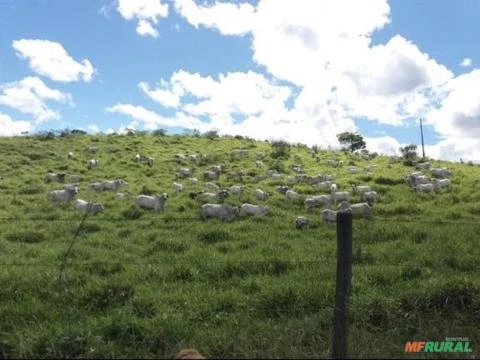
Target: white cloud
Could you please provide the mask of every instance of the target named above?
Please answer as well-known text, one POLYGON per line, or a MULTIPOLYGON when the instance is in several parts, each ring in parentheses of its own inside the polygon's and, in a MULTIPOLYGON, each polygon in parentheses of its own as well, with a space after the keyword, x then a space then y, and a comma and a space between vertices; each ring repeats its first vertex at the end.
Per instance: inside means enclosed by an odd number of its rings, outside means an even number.
POLYGON ((472 64, 472 60, 469 58, 464 58, 460 64, 460 66, 465 67, 470 67, 472 64))
POLYGON ((138 21, 137 27, 136 29, 137 33, 143 36, 151 36, 155 38, 159 35, 158 31, 154 28, 157 24, 159 18, 164 18, 168 16, 168 3, 163 0, 118 0, 117 6, 117 10, 125 20, 130 20, 134 19, 138 21))
POLYGON ((69 82, 82 80, 87 82, 91 81, 94 69, 89 60, 85 59, 80 62, 73 59, 59 43, 47 40, 22 39, 13 41, 12 45, 20 58, 28 60, 30 68, 39 75, 45 76, 55 81, 64 82, 69 82))
MULTIPOLYGON (((180 96, 169 90, 164 88, 159 88, 152 90, 149 85, 145 82, 141 82, 137 85, 143 92, 153 100, 158 103, 167 108, 177 108, 180 104, 180 96)), ((164 87, 167 85, 163 82, 160 86, 164 87)))
POLYGON ((100 132, 100 127, 99 129, 98 125, 93 124, 89 124, 87 127, 87 128, 90 132, 95 134, 96 133, 100 132))
POLYGON ((24 132, 31 132, 33 128, 32 122, 21 120, 12 120, 10 116, 1 112, 0 113, 0 136, 13 136, 20 135, 24 132))
POLYGON ((151 130, 155 129, 159 126, 173 127, 188 128, 193 129, 195 128, 203 131, 207 128, 205 123, 195 118, 182 113, 178 113, 173 117, 164 117, 156 113, 141 106, 137 106, 130 104, 123 104, 119 103, 106 109, 107 113, 113 113, 126 115, 131 117, 135 120, 143 125, 147 130, 151 130))
POLYGON ((58 90, 49 88, 42 80, 37 77, 27 77, 17 82, 5 83, 0 85, 0 104, 7 106, 25 114, 30 114, 34 116, 37 123, 51 119, 60 119, 60 114, 56 111, 52 110, 46 102, 66 103, 73 107, 73 102, 70 94, 62 92, 58 90))
POLYGON ((255 15, 254 17, 255 9, 251 4, 245 3, 236 4, 232 3, 215 2, 213 6, 204 6, 198 5, 192 0, 174 0, 176 9, 190 24, 197 28, 201 25, 206 27, 215 28, 225 35, 242 35, 252 30, 254 27, 255 15))

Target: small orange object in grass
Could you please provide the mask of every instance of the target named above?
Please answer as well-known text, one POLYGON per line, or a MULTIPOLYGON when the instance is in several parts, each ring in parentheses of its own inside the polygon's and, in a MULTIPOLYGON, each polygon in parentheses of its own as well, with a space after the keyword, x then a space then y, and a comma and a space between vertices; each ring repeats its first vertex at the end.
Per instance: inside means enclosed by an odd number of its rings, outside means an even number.
POLYGON ((181 351, 176 354, 175 359, 205 359, 205 357, 200 354, 197 350, 193 349, 186 349, 181 351))

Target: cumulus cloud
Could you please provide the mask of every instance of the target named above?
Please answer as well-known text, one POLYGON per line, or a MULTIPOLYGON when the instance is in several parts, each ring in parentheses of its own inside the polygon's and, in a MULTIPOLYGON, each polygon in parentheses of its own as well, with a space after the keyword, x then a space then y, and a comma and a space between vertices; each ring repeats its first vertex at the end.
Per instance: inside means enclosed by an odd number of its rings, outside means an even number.
POLYGON ((42 80, 37 77, 27 77, 19 81, 1 84, 0 87, 0 104, 7 106, 25 114, 29 114, 33 115, 37 123, 52 119, 60 119, 60 114, 51 108, 47 102, 66 103, 73 107, 73 102, 70 94, 54 89, 48 87, 42 80))
POLYGON ((139 35, 146 36, 151 36, 155 38, 159 35, 158 30, 154 27, 157 25, 159 18, 167 18, 169 11, 169 9, 167 1, 161 0, 118 0, 117 6, 117 10, 125 20, 130 20, 134 19, 138 21, 136 30, 139 35))
POLYGON ((175 7, 178 13, 184 17, 190 24, 197 28, 201 26, 218 29, 223 35, 243 35, 250 31, 254 28, 255 14, 255 7, 248 3, 238 3, 240 4, 231 3, 215 2, 215 4, 210 6, 198 5, 192 0, 175 0, 175 7))
POLYGON ((33 126, 31 122, 23 120, 14 120, 8 115, 0 112, 0 136, 13 136, 20 135, 25 132, 32 132, 33 126))
POLYGON ((464 58, 460 64, 460 66, 465 67, 470 67, 472 64, 472 60, 469 58, 464 58))
POLYGON ((75 60, 71 57, 60 43, 47 40, 29 39, 14 40, 12 46, 16 51, 18 56, 23 59, 28 60, 30 68, 39 75, 45 76, 55 81, 64 82, 69 82, 82 80, 87 82, 91 81, 94 72, 94 68, 89 60, 85 59, 80 62, 75 60))

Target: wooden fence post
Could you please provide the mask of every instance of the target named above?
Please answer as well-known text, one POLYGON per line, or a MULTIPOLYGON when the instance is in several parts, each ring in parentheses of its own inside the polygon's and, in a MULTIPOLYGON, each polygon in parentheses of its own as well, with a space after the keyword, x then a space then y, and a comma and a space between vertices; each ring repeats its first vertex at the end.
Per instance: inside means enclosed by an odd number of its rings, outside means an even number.
POLYGON ((347 359, 347 353, 348 341, 347 343, 348 331, 349 304, 350 298, 352 270, 352 216, 351 212, 347 212, 337 211, 337 261, 336 284, 334 319, 333 336, 332 357, 335 359, 347 359))

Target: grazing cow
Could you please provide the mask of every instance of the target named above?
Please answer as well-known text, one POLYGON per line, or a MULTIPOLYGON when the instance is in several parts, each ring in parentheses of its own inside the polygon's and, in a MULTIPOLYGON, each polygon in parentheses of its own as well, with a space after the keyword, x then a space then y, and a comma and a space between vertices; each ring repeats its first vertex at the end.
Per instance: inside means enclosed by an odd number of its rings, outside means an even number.
POLYGON ((429 170, 431 167, 431 163, 427 162, 422 162, 424 163, 417 163, 415 166, 416 169, 419 170, 429 170))
POLYGON ((330 195, 316 195, 314 196, 309 196, 305 199, 304 204, 306 210, 311 210, 312 208, 331 205, 332 200, 332 196, 330 195))
POLYGON ((107 180, 103 182, 102 183, 102 190, 116 190, 120 187, 129 185, 127 184, 129 183, 119 178, 115 180, 107 180))
POLYGON ((177 173, 179 178, 187 178, 192 176, 194 171, 194 169, 188 168, 182 167, 184 168, 181 168, 177 169, 177 173))
POLYGON ((64 183, 66 174, 64 173, 56 173, 48 172, 45 177, 46 182, 59 182, 64 183))
POLYGON ((193 185, 198 183, 198 179, 194 177, 190 177, 192 178, 189 178, 189 184, 193 185))
POLYGON ((357 186, 356 184, 352 184, 353 193, 356 194, 362 194, 364 192, 371 191, 371 187, 367 185, 365 185, 357 186))
POLYGON ((270 194, 262 190, 258 189, 257 188, 255 193, 257 200, 264 201, 268 199, 269 195, 270 194))
POLYGON ((436 190, 444 188, 449 188, 451 187, 451 183, 449 179, 433 179, 433 185, 435 189, 436 190))
POLYGON ((309 222, 307 218, 302 216, 297 216, 295 220, 295 225, 297 229, 302 230, 308 229, 309 225, 309 222))
POLYGON ((287 200, 292 201, 296 200, 297 199, 299 194, 296 192, 290 189, 285 192, 285 196, 287 200))
POLYGON ((85 213, 86 212, 90 214, 95 214, 104 210, 104 206, 100 203, 90 203, 86 201, 81 199, 77 199, 74 203, 74 208, 80 211, 85 213))
POLYGON ((254 178, 254 182, 258 183, 259 182, 265 179, 266 179, 266 175, 255 175, 254 178))
POLYGON ((358 168, 355 166, 351 166, 348 168, 348 172, 351 174, 357 174, 358 172, 358 168))
POLYGON ((302 166, 298 164, 294 164, 293 166, 292 164, 292 170, 297 173, 303 173, 304 171, 302 166))
POLYGON ((335 204, 336 203, 339 201, 348 201, 349 199, 349 193, 347 192, 336 192, 332 193, 332 197, 335 204))
POLYGON ((203 174, 204 180, 217 180, 219 178, 220 174, 220 172, 210 171, 205 171, 203 174))
POLYGON ((445 168, 432 168, 431 171, 432 176, 440 178, 445 178, 451 175, 451 171, 445 168))
POLYGON ((225 199, 229 197, 229 193, 225 190, 222 190, 217 193, 202 192, 197 194, 195 197, 198 201, 203 203, 214 202, 218 202, 223 203, 225 199))
POLYGON ((76 196, 78 192, 78 188, 69 188, 67 189, 58 190, 50 191, 48 194, 49 199, 56 202, 67 202, 71 200, 76 196))
POLYGON ((329 209, 324 209, 323 208, 322 213, 323 222, 336 222, 337 220, 337 211, 336 211, 329 209))
POLYGON ((188 158, 190 161, 194 161, 195 162, 199 160, 199 155, 197 154, 190 154, 189 156, 188 154, 188 158))
POLYGON ((102 191, 104 190, 103 183, 104 182, 93 182, 95 183, 91 183, 90 182, 89 187, 92 189, 96 191, 102 191))
POLYGON ((415 190, 416 188, 417 193, 423 192, 430 193, 434 193, 435 188, 433 184, 431 183, 427 183, 423 184, 420 184, 416 185, 415 190))
POLYGON ((150 167, 154 165, 155 161, 156 160, 152 157, 146 157, 146 161, 145 159, 146 162, 150 167))
POLYGON ((183 184, 177 182, 173 182, 173 186, 176 191, 179 192, 180 192, 184 190, 184 188, 183 184))
POLYGON ((141 158, 141 155, 137 153, 134 158, 134 159, 136 162, 140 162, 141 158))
POLYGON ((132 195, 129 191, 128 193, 118 193, 115 195, 115 199, 118 200, 123 200, 131 196, 132 195))
POLYGON ((341 211, 351 211, 353 217, 365 217, 369 219, 373 219, 373 208, 367 203, 361 203, 351 204, 347 201, 342 201, 339 207, 340 212, 341 211))
POLYGON ((208 218, 217 218, 224 222, 233 220, 239 217, 239 208, 226 204, 216 204, 208 203, 201 206, 201 215, 204 220, 208 218))
POLYGON ((67 154, 67 159, 72 159, 73 157, 73 152, 69 151, 67 154))
POLYGON ((78 183, 74 183, 72 184, 67 184, 63 185, 62 189, 74 189, 76 188, 78 192, 79 188, 79 184, 78 183))
POLYGON ((264 165, 262 161, 258 160, 255 162, 256 167, 258 168, 262 168, 264 165))
POLYGON ((331 188, 334 183, 331 181, 323 181, 318 183, 317 183, 312 186, 315 188, 322 189, 327 191, 330 190, 331 192, 331 188))
POLYGON ((186 156, 183 154, 179 154, 181 153, 175 155, 175 159, 177 162, 181 162, 187 160, 186 156))
POLYGON ((89 169, 93 169, 98 167, 99 161, 96 159, 90 159, 88 162, 88 167, 89 169))
POLYGON ((308 178, 308 184, 312 185, 312 186, 322 182, 325 181, 325 176, 321 175, 316 175, 308 178))
POLYGON ((205 183, 205 190, 217 193, 220 191, 220 187, 216 184, 212 182, 209 182, 205 183))
POLYGON ((245 203, 241 205, 240 209, 242 214, 251 215, 264 215, 268 213, 269 211, 269 207, 267 206, 248 204, 250 203, 245 203))
POLYGON ((163 211, 165 203, 168 197, 168 193, 164 193, 162 194, 157 194, 153 196, 141 195, 137 196, 135 199, 135 205, 138 207, 149 209, 153 209, 155 211, 159 211, 157 210, 163 211))
POLYGON ((228 191, 233 195, 242 195, 244 191, 244 185, 234 185, 230 187, 229 187, 228 191))
POLYGON ((336 184, 334 182, 330 187, 330 192, 333 193, 337 192, 338 188, 336 184))
POLYGON ((294 177, 296 182, 299 183, 301 183, 308 184, 311 178, 311 177, 305 174, 296 174, 294 177))
POLYGON ((267 171, 267 175, 270 177, 274 177, 274 175, 278 175, 279 174, 277 170, 276 169, 272 169, 267 171))
POLYGON ((373 191, 368 191, 360 193, 360 197, 361 201, 365 201, 369 203, 375 203, 377 199, 378 195, 377 192, 373 191))

